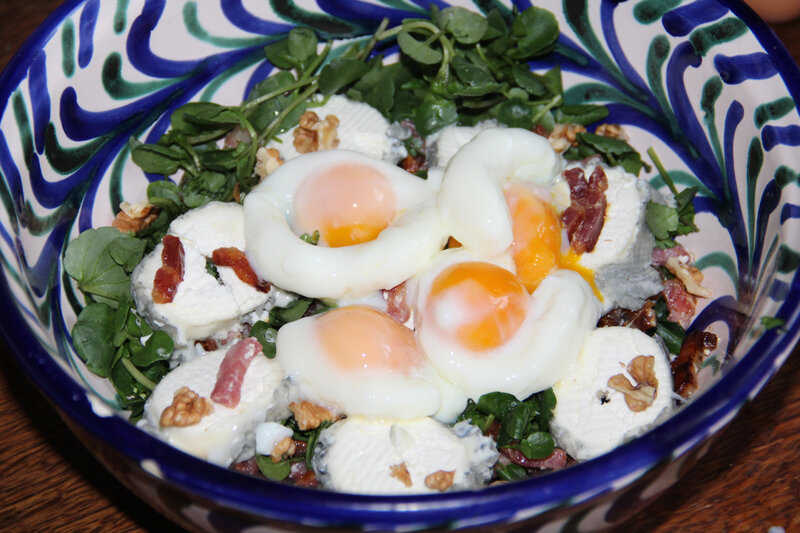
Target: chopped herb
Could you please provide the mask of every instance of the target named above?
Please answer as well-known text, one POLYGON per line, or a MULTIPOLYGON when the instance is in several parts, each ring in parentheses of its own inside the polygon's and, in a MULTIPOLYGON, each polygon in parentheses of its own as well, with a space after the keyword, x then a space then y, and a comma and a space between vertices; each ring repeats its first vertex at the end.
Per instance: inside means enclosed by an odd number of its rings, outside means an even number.
POLYGON ((693 200, 698 191, 698 187, 691 187, 678 192, 674 183, 653 149, 649 147, 648 154, 652 159, 662 178, 674 196, 676 207, 671 207, 652 201, 648 202, 646 210, 646 221, 656 240, 656 246, 660 248, 670 248, 676 246, 675 237, 699 231, 693 220, 695 215, 693 200))

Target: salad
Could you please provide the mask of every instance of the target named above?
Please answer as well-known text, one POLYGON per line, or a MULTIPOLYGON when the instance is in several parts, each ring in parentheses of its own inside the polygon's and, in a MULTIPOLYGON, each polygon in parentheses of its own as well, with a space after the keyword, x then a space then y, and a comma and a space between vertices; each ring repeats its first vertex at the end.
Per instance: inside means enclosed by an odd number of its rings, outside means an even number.
POLYGON ((559 68, 533 73, 527 63, 550 55, 560 34, 554 16, 534 6, 507 20, 496 11, 483 16, 459 7, 431 8, 430 19, 408 19, 392 29, 385 20, 370 38, 354 42, 338 53, 307 28, 296 28, 264 50, 275 72, 256 86, 240 106, 192 102, 173 112, 170 130, 154 145, 131 140, 132 159, 146 172, 165 177, 149 184, 143 202, 122 204, 112 226, 84 231, 66 250, 63 265, 87 299, 72 332, 74 348, 92 372, 110 379, 133 422, 177 447, 219 465, 301 485, 372 494, 414 493, 477 488, 492 482, 517 479, 601 455, 659 423, 696 389, 696 371, 717 347, 714 335, 700 331, 685 335, 697 298, 710 296, 689 254, 674 238, 695 231, 692 200, 697 189, 677 190, 652 150, 648 156, 672 191, 666 198, 637 175, 650 169, 619 126, 602 123, 608 112, 602 105, 565 105, 559 68))

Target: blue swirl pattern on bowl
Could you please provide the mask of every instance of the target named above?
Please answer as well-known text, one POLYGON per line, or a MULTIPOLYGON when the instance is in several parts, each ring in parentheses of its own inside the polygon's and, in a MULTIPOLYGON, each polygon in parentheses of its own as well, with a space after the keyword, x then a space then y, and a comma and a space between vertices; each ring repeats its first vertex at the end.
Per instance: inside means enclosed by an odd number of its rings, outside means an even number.
MULTIPOLYGON (((0 131, 2 294, 8 303, 1 310, 3 333, 25 369, 90 449, 134 491, 177 522, 206 530, 239 530, 257 523, 384 530, 505 524, 530 531, 547 525, 590 529, 620 522, 664 490, 708 449, 711 439, 761 387, 787 357, 800 333, 797 269, 800 259, 798 170, 800 166, 800 122, 795 101, 800 92, 800 72, 768 28, 737 0, 551 1, 536 3, 556 13, 563 31, 553 61, 532 63, 534 69, 562 66, 568 103, 607 103, 611 122, 623 124, 640 152, 652 145, 677 183, 701 188, 695 202, 701 233, 685 239, 715 296, 702 305, 691 329, 710 329, 719 335, 724 356, 700 372, 701 389, 691 404, 650 433, 598 459, 546 476, 478 491, 414 497, 369 497, 310 491, 245 477, 184 455, 135 428, 121 417, 112 387, 87 371, 71 347, 69 332, 83 301, 60 266, 66 242, 87 228, 110 224, 121 200, 139 201, 150 179, 129 161, 128 138, 154 141, 168 128, 170 111, 190 100, 212 100, 233 105, 272 70, 260 50, 298 24, 314 27, 323 38, 355 38, 370 33, 384 16, 393 22, 425 15, 428 2, 417 0, 274 0, 254 6, 241 0, 216 3, 182 0, 67 1, 33 36, 0 78, 0 131), (784 319, 784 328, 765 331, 759 320, 766 315, 784 319)), ((512 6, 497 0, 453 2, 484 11, 495 8, 510 18, 512 6)), ((650 173, 654 186, 665 187, 658 174, 650 173)), ((519 10, 531 4, 518 0, 519 10)))

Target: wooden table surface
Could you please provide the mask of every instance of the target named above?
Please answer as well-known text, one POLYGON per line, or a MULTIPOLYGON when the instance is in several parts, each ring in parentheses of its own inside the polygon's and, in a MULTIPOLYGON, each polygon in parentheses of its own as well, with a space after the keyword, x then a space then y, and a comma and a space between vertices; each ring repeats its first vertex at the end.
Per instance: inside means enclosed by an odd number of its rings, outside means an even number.
MULTIPOLYGON (((682 531, 714 532, 767 531, 770 526, 781 526, 788 532, 800 530, 800 461, 796 458, 800 445, 800 363, 800 354, 795 353, 755 400, 744 408, 741 414, 716 442, 707 456, 675 486, 649 507, 617 529, 621 531, 665 532, 682 531)), ((69 431, 49 404, 28 381, 4 344, 0 343, 0 531, 28 532, 44 531, 75 532, 110 531, 121 532, 180 531, 127 490, 96 461, 69 431)), ((0 4, 0 68, 4 67, 14 53, 35 28, 60 2, 56 0, 3 0, 0 4)), ((796 59, 800 61, 800 25, 800 21, 772 26, 796 59)))

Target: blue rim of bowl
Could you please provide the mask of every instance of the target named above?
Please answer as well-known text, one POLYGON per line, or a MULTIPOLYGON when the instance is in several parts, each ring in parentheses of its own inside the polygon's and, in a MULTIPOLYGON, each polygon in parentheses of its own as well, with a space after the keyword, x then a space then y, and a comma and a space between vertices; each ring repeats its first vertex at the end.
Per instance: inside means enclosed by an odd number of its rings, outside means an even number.
MULTIPOLYGON (((751 400, 788 357, 800 337, 800 301, 800 272, 795 273, 788 296, 775 315, 786 321, 783 331, 768 330, 736 364, 725 368, 719 380, 691 402, 691 409, 680 409, 670 419, 639 438, 603 456, 544 476, 473 491, 416 496, 361 496, 306 489, 257 479, 212 465, 177 450, 132 425, 121 416, 96 414, 85 389, 74 381, 40 345, 16 306, 0 306, 0 329, 15 358, 35 385, 62 413, 93 435, 138 464, 150 459, 158 465, 160 477, 188 492, 230 508, 272 520, 314 525, 359 525, 367 529, 396 527, 457 526, 489 524, 527 517, 526 510, 533 509, 542 512, 610 493, 643 474, 660 463, 671 460, 675 451, 686 452, 726 425, 747 401, 751 400)), ((763 48, 771 54, 781 76, 795 102, 800 101, 800 69, 773 31, 740 0, 717 0, 744 21, 763 48)), ((46 42, 69 14, 89 0, 69 0, 56 9, 21 47, 0 76, 0 97, 10 95, 9 87, 16 87, 27 71, 27 62, 46 42)), ((15 301, 5 276, 0 276, 0 298, 7 302, 15 301)))

